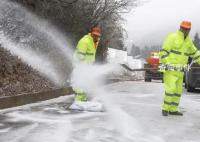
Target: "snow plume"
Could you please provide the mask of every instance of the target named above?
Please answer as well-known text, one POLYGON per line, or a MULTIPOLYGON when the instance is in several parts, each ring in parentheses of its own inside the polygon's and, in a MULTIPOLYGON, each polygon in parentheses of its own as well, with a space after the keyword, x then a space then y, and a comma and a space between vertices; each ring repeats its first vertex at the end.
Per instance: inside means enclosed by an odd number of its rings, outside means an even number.
POLYGON ((27 47, 22 46, 19 44, 12 41, 4 36, 3 33, 0 33, 0 42, 3 47, 9 51, 10 51, 10 53, 16 56, 17 56, 25 63, 29 65, 34 69, 38 71, 44 75, 56 84, 59 85, 61 85, 59 79, 60 78, 57 73, 56 70, 53 65, 48 59, 41 55, 36 54, 34 51, 27 47))
MULTIPOLYGON (((140 142, 147 142, 151 141, 158 142, 164 142, 162 138, 158 136, 154 136, 146 134, 140 127, 140 124, 127 112, 120 107, 117 102, 120 100, 116 100, 115 95, 117 94, 114 94, 107 90, 105 85, 104 84, 108 73, 115 72, 120 69, 120 65, 105 64, 107 65, 90 65, 80 64, 75 67, 72 74, 72 86, 75 88, 80 88, 86 92, 89 97, 90 98, 95 101, 99 101, 103 103, 105 107, 107 119, 105 120, 106 122, 106 127, 115 132, 120 136, 115 138, 116 140, 122 142, 120 141, 133 142, 131 141, 140 142)), ((93 137, 89 137, 90 141, 94 141, 97 140, 93 137)))
POLYGON ((71 42, 70 40, 66 38, 66 36, 57 30, 56 29, 55 27, 48 22, 42 19, 37 17, 31 13, 27 13, 26 12, 25 23, 30 25, 49 38, 47 39, 54 43, 59 50, 63 53, 64 53, 66 60, 71 60, 69 61, 73 62, 73 52, 71 46, 71 42))
POLYGON ((87 94, 91 95, 91 93, 94 94, 91 91, 97 92, 95 90, 99 88, 100 87, 104 86, 105 78, 108 73, 111 72, 116 69, 116 66, 114 65, 109 64, 101 65, 93 65, 83 64, 79 63, 81 64, 76 64, 72 73, 72 78, 71 76, 72 82, 72 86, 75 88, 81 88, 85 91, 90 93, 87 94))
POLYGON ((72 86, 75 88, 80 88, 86 92, 89 97, 96 101, 100 101, 104 103, 106 111, 108 112, 109 120, 112 123, 108 123, 113 125, 121 135, 125 137, 129 137, 131 134, 129 133, 133 133, 133 134, 137 133, 138 127, 135 123, 135 121, 124 111, 118 106, 115 104, 114 100, 111 96, 113 95, 108 92, 109 91, 104 90, 104 83, 106 79, 106 75, 114 71, 118 70, 119 66, 117 65, 108 64, 104 65, 92 65, 78 64, 74 69, 72 75, 72 86))
MULTIPOLYGON (((55 83, 60 86, 65 86, 70 82, 67 82, 69 79, 72 67, 72 58, 73 52, 71 51, 72 47, 71 43, 68 37, 64 34, 57 30, 50 22, 37 17, 37 16, 27 10, 20 5, 14 2, 7 0, 0 0, 0 31, 2 31, 4 36, 9 39, 13 44, 18 46, 14 49, 12 49, 12 53, 17 56, 21 55, 25 53, 25 50, 28 54, 18 58, 24 59, 25 56, 36 57, 36 58, 22 60, 24 61, 33 59, 36 60, 35 63, 29 61, 27 63, 36 69, 45 74, 49 74, 48 76, 52 75, 51 80, 54 80, 55 83), (54 70, 54 74, 50 73, 50 75, 48 69, 46 73, 44 73, 44 70, 47 66, 48 61, 48 67, 53 67, 49 70, 54 70), (41 64, 36 65, 37 61, 42 63, 42 60, 45 60, 45 65, 41 64), (21 52, 23 49, 23 53, 13 53, 17 50, 17 52, 21 52), (29 56, 28 51, 30 54, 29 56), (30 64, 32 63, 35 65, 30 64)), ((9 47, 4 47, 7 48, 9 47)))

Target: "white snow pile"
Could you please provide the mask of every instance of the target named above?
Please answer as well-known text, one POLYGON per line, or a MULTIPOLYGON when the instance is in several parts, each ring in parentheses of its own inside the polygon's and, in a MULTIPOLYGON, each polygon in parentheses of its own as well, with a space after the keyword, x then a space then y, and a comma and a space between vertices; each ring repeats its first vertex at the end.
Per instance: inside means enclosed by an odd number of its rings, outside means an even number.
MULTIPOLYGON (((118 65, 122 64, 126 64, 129 68, 134 69, 138 69, 143 68, 143 64, 144 64, 142 60, 140 59, 135 59, 131 56, 128 56, 127 51, 119 50, 111 48, 108 48, 108 55, 107 59, 108 63, 113 64, 118 64, 118 65)), ((138 79, 143 78, 143 72, 135 72, 127 71, 129 70, 122 68, 124 67, 120 67, 119 69, 118 67, 118 70, 113 71, 112 74, 113 77, 120 76, 127 76, 131 77, 131 76, 135 78, 136 77, 138 79)))

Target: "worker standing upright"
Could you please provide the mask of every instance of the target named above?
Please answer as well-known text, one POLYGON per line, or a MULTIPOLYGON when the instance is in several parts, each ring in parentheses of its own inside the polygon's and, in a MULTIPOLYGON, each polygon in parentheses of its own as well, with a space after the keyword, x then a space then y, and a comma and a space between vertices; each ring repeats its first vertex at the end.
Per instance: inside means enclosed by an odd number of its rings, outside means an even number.
POLYGON ((163 72, 165 92, 164 101, 162 107, 162 115, 164 116, 168 116, 168 114, 173 115, 178 115, 182 116, 184 114, 178 110, 178 108, 182 92, 182 86, 183 82, 184 72, 187 67, 188 59, 189 57, 193 58, 193 62, 199 63, 200 65, 200 53, 197 49, 193 43, 192 39, 189 37, 189 33, 191 28, 191 22, 187 21, 182 21, 184 22, 181 22, 179 31, 178 32, 169 34, 164 42, 162 49, 160 52, 160 55, 161 69, 163 72))
MULTIPOLYGON (((83 63, 88 64, 93 64, 95 60, 96 52, 99 42, 101 34, 101 29, 98 27, 94 27, 91 29, 91 33, 88 34, 81 38, 80 41, 79 41, 75 51, 75 58, 79 60, 77 61, 83 63)), ((75 101, 87 101, 87 96, 83 89, 81 88, 73 87, 73 89, 75 93, 75 101)), ((85 83, 87 83, 86 81, 85 83)))

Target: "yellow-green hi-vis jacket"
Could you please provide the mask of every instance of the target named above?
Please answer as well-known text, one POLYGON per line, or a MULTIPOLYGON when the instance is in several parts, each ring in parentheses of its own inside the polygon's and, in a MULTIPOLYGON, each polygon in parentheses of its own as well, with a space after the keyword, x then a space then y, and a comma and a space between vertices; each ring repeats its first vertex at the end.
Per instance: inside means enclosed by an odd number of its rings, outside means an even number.
POLYGON ((160 58, 160 63, 165 65, 180 66, 186 66, 188 62, 188 57, 192 57, 194 62, 196 62, 200 64, 200 53, 194 45, 192 40, 188 35, 185 40, 184 38, 184 34, 180 31, 175 32, 177 33, 173 33, 169 34, 164 42, 162 49, 159 54, 160 58))
POLYGON ((93 39, 90 33, 87 36, 86 34, 83 38, 82 37, 78 43, 77 47, 76 48, 75 54, 75 58, 79 60, 79 61, 83 61, 84 63, 91 64, 95 61, 96 52, 98 44, 98 42, 96 43, 94 43, 93 39))

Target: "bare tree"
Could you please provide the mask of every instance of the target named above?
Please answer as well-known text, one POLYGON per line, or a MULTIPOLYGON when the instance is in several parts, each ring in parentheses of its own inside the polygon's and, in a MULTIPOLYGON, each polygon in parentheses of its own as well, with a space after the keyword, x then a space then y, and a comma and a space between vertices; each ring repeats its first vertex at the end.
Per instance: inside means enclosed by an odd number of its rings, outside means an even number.
POLYGON ((38 15, 49 20, 59 28, 67 34, 70 35, 74 42, 74 49, 77 42, 83 35, 88 33, 93 26, 97 25, 101 27, 103 31, 103 36, 102 36, 99 48, 97 52, 97 61, 104 61, 106 57, 106 52, 108 47, 116 48, 119 49, 123 49, 124 43, 123 44, 125 30, 123 29, 122 22, 123 21, 122 14, 129 12, 130 9, 137 6, 137 0, 11 0, 17 2, 23 5, 38 15))

